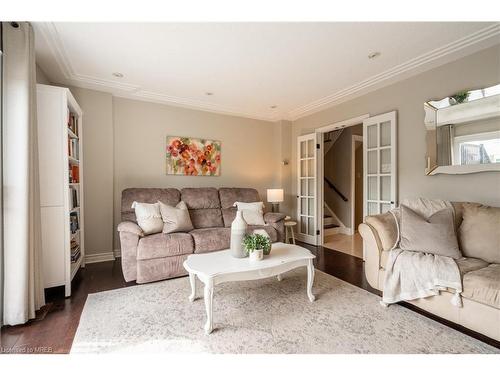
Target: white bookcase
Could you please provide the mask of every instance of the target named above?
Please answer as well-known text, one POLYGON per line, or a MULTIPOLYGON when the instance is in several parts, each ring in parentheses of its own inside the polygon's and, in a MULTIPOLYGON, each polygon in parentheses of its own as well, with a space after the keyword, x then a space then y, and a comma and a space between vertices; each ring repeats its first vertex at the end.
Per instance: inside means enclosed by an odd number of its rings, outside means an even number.
POLYGON ((44 278, 45 288, 65 285, 65 297, 71 296, 71 282, 79 269, 85 265, 83 193, 83 162, 82 111, 68 88, 37 84, 37 108, 40 190, 40 198, 42 225, 42 247, 44 278), (79 249, 79 257, 73 262, 72 257, 76 251, 77 245, 79 249), (71 117, 72 129, 69 127, 71 117), (77 197, 76 202, 73 195, 77 197))

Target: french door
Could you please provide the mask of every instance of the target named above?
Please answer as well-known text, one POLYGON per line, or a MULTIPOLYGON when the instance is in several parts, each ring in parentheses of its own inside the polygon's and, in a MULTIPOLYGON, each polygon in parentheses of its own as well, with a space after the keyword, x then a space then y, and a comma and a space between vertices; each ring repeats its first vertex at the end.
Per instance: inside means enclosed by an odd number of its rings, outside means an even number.
POLYGON ((317 228, 317 162, 316 133, 298 136, 297 151, 298 158, 297 165, 297 179, 298 183, 297 190, 297 218, 298 222, 297 237, 302 241, 316 246, 318 237, 317 228))
POLYGON ((363 121, 363 145, 364 193, 363 216, 379 214, 386 212, 397 206, 397 141, 396 112, 394 111, 369 118, 363 121))

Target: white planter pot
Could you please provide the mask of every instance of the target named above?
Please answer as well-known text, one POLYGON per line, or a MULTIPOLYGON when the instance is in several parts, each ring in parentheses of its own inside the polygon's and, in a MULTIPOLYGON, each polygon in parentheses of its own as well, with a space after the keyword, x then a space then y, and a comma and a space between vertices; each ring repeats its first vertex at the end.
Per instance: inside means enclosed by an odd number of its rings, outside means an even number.
POLYGON ((250 261, 254 262, 255 261, 260 261, 263 259, 264 255, 264 253, 262 249, 257 249, 259 250, 255 250, 250 253, 249 256, 250 261))
POLYGON ((230 251, 232 256, 238 258, 242 258, 246 257, 246 253, 243 246, 243 238, 246 233, 247 228, 247 224, 242 215, 242 211, 237 211, 235 220, 232 223, 231 228, 230 251))

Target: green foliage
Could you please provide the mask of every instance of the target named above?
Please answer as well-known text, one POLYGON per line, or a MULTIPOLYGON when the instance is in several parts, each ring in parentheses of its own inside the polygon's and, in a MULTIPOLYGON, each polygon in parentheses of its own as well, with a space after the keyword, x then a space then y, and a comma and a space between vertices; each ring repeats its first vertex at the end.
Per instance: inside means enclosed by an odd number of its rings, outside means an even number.
POLYGON ((254 250, 263 249, 264 255, 268 255, 271 250, 271 243, 270 239, 266 236, 259 234, 246 234, 243 240, 243 245, 247 254, 247 255, 254 251, 254 250))
POLYGON ((468 99, 469 93, 470 92, 464 91, 460 91, 450 97, 456 100, 455 101, 459 104, 464 102, 468 99))

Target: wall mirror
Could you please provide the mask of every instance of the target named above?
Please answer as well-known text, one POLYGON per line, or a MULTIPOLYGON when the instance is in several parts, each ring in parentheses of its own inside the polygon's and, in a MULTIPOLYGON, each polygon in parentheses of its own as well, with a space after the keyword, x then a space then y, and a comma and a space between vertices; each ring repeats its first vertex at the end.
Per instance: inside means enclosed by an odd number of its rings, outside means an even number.
POLYGON ((500 171, 500 84, 486 88, 460 92, 440 100, 431 100, 424 103, 427 150, 426 174, 431 175, 442 173, 451 174, 462 174, 489 171, 500 171))

